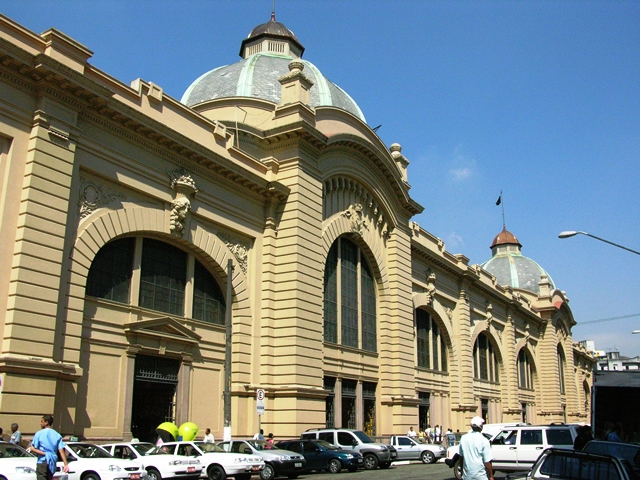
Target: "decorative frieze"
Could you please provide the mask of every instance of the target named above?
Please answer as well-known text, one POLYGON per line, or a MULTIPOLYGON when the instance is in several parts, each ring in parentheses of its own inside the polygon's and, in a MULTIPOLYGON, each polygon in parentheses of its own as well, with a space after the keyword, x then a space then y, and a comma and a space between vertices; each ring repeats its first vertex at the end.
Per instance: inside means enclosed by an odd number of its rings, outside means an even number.
POLYGON ((78 200, 77 202, 79 223, 99 208, 105 207, 117 201, 122 202, 128 198, 123 193, 101 184, 97 181, 88 177, 81 176, 78 200))
POLYGON ((218 237, 222 240, 234 256, 241 269, 245 275, 247 274, 248 262, 248 247, 242 242, 238 239, 226 234, 222 233, 218 233, 218 237))

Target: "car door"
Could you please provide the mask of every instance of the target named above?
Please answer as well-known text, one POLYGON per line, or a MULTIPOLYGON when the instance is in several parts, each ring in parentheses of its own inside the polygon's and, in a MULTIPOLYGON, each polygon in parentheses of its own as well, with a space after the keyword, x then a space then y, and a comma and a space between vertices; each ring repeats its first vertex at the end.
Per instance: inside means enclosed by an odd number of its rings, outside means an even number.
POLYGON ((527 470, 531 468, 545 448, 543 436, 543 429, 524 429, 520 431, 520 435, 519 444, 517 450, 517 465, 518 469, 527 470))
POLYGON ((307 463, 307 470, 318 470, 324 468, 326 465, 323 464, 323 453, 318 445, 313 442, 302 442, 302 455, 304 456, 307 463))
POLYGON ((417 449, 415 444, 407 437, 397 437, 397 442, 395 446, 398 453, 398 460, 406 460, 419 457, 419 453, 417 449))
POLYGON ((491 443, 491 447, 493 459, 493 465, 495 469, 504 469, 513 470, 517 469, 517 452, 518 430, 514 429, 504 429, 494 437, 491 443))
POLYGON ((350 432, 344 432, 340 431, 342 432, 337 432, 337 441, 336 445, 344 449, 354 449, 358 444, 356 437, 350 432))

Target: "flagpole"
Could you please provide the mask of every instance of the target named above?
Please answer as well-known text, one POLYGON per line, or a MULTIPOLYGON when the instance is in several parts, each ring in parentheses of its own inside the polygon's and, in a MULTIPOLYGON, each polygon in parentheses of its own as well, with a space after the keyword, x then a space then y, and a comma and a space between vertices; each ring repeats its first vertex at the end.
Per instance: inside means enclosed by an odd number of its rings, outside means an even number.
POLYGON ((505 215, 504 210, 504 202, 502 189, 500 193, 500 198, 502 199, 501 203, 502 209, 503 229, 506 229, 505 215))

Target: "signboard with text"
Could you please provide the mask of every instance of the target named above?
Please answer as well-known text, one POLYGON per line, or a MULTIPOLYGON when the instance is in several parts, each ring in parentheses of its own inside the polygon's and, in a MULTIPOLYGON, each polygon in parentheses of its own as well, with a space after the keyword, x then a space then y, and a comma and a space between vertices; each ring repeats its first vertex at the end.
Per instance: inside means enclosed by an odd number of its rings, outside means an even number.
POLYGON ((264 389, 257 389, 256 394, 256 398, 257 402, 256 406, 258 415, 263 415, 264 413, 265 408, 264 407, 265 393, 264 389))

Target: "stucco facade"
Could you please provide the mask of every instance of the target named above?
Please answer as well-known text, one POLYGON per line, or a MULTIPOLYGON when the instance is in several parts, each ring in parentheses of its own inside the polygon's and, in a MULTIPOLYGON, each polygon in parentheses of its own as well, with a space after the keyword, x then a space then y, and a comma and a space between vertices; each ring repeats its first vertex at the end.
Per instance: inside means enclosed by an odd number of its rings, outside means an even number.
POLYGON ((528 420, 533 423, 588 421, 592 357, 572 340, 573 317, 565 294, 540 277, 539 294, 499 285, 496 278, 461 255, 447 252, 444 244, 412 220, 424 209, 410 197, 408 163, 399 145, 387 147, 361 117, 336 106, 310 104, 311 81, 305 74, 305 65, 292 56, 289 73, 279 77, 280 103, 248 96, 221 97, 189 107, 164 94, 161 87, 138 79, 129 86, 90 65, 90 50, 55 29, 38 35, 0 15, 0 314, 2 392, 0 396, 0 426, 18 422, 25 435, 37 431, 41 414, 53 412, 61 432, 100 441, 145 436, 155 420, 192 421, 222 437, 225 341, 225 325, 200 312, 202 301, 214 310, 232 305, 231 365, 232 435, 252 435, 258 427, 255 405, 255 389, 266 389, 266 410, 261 427, 282 437, 327 424, 363 428, 376 435, 403 432, 421 422, 464 430, 470 418, 483 413, 489 422, 528 420), (154 257, 184 272, 178 285, 163 286, 162 273, 150 274, 154 257), (117 296, 95 263, 100 251, 109 269, 131 264, 120 273, 117 296), (160 403, 161 415, 147 419, 144 404, 160 403), (130 261, 115 263, 126 244, 130 261), (232 298, 226 298, 227 281, 231 282, 232 298), (247 114, 237 122, 238 106, 247 114), (228 280, 228 260, 235 267, 228 280), (119 247, 107 255, 106 245, 119 247))

